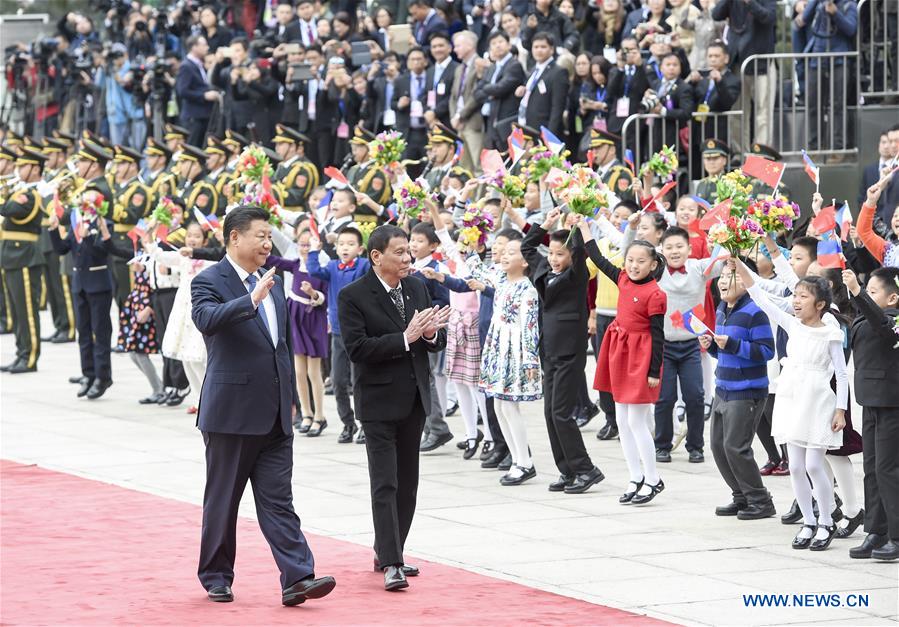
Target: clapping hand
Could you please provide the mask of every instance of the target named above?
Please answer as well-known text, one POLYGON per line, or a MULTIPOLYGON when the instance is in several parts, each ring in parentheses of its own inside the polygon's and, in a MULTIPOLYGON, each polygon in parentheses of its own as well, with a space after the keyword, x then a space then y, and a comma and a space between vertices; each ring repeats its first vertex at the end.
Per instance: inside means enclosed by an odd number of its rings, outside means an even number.
POLYGON ((447 325, 451 309, 449 305, 439 308, 436 306, 432 308, 433 314, 426 322, 423 328, 422 337, 429 340, 433 339, 439 330, 445 328, 447 325))
POLYGON ((406 339, 410 345, 422 337, 431 339, 437 332, 441 328, 445 327, 448 319, 450 310, 449 306, 442 308, 435 306, 431 308, 415 312, 412 319, 408 323, 405 333, 406 339))
POLYGON ((251 297, 254 307, 258 307, 259 305, 268 295, 275 282, 274 277, 276 268, 270 268, 257 282, 251 293, 251 297))

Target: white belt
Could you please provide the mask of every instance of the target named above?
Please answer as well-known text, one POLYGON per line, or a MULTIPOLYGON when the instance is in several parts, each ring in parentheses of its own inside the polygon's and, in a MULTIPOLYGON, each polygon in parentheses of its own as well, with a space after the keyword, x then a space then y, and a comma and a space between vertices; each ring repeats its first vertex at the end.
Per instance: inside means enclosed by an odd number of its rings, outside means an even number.
POLYGON ((307 305, 313 305, 312 300, 306 297, 300 296, 293 292, 292 289, 287 289, 287 297, 292 300, 296 302, 307 305))
MULTIPOLYGON (((91 272, 109 269, 107 265, 99 265, 101 266, 95 266, 89 267, 86 269, 90 272, 91 272)), ((72 269, 75 271, 78 271, 78 267, 72 269)))

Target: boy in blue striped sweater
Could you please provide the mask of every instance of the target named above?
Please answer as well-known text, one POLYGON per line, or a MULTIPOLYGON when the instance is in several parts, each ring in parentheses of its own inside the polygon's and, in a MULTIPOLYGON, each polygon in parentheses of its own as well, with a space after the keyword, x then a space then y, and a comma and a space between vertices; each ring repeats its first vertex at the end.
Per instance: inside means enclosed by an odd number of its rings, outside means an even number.
POLYGON ((719 279, 718 285, 722 301, 716 313, 716 326, 714 338, 707 335, 700 337, 700 343, 718 360, 715 379, 716 389, 711 418, 710 441, 713 456, 720 473, 732 491, 733 501, 728 505, 716 508, 717 516, 736 516, 742 520, 768 518, 776 513, 770 494, 764 486, 752 450, 753 439, 766 403, 768 390, 767 361, 774 356, 774 337, 768 317, 750 298, 739 276, 735 274, 731 261, 719 279))

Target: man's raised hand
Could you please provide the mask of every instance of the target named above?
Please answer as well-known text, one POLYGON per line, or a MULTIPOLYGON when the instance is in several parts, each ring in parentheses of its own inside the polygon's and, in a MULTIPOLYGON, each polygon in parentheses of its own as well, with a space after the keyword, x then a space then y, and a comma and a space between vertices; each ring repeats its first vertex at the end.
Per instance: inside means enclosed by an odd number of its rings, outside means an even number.
POLYGON ((275 274, 276 268, 271 268, 258 280, 251 293, 251 297, 254 307, 258 307, 261 302, 266 298, 275 282, 274 276, 275 274))

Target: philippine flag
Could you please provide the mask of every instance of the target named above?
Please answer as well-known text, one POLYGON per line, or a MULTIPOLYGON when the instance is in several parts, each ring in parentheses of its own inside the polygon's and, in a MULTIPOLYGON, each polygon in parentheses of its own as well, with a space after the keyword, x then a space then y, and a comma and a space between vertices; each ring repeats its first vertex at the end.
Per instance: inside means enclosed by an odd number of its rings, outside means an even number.
POLYGON ((547 148, 555 155, 560 154, 564 147, 564 142, 554 135, 549 129, 544 126, 540 126, 541 136, 547 148))
POLYGON ((804 163, 804 169, 806 173, 815 185, 818 186, 819 182, 819 175, 820 169, 812 160, 806 152, 801 150, 804 163))
POLYGON ((836 213, 835 220, 840 229, 842 241, 847 241, 849 234, 849 230, 853 223, 853 218, 849 207, 848 202, 844 201, 844 203, 836 213))
POLYGON ((823 268, 832 268, 845 269, 845 262, 842 253, 842 249, 839 240, 833 239, 819 241, 817 248, 817 262, 823 268))
POLYGON ((213 230, 217 230, 221 228, 220 222, 217 216, 211 213, 205 216, 207 222, 213 230))
POLYGON ((681 312, 676 309, 670 316, 671 322, 677 328, 683 329, 694 335, 699 336, 706 334, 713 334, 711 330, 701 321, 705 314, 702 305, 697 306, 685 312, 681 312))
POLYGON ((525 154, 524 143, 525 141, 523 131, 520 127, 516 127, 509 136, 508 141, 509 158, 511 159, 511 166, 514 166, 521 158, 525 154))
POLYGON ((624 163, 628 166, 632 173, 635 173, 635 160, 633 151, 630 149, 626 149, 624 156, 624 163))

